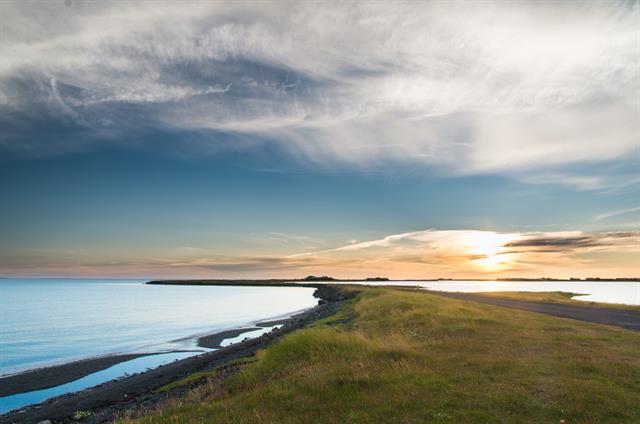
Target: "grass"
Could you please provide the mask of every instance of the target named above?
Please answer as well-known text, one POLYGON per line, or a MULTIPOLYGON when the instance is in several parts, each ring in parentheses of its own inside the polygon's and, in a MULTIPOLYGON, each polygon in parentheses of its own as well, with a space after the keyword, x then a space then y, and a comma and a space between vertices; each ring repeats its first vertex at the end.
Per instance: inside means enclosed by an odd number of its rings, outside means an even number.
POLYGON ((230 361, 219 367, 212 370, 192 373, 186 377, 163 386, 156 390, 155 393, 164 393, 182 387, 190 385, 201 380, 211 379, 217 376, 222 367, 236 366, 240 366, 255 362, 257 361, 253 356, 249 356, 230 361))
POLYGON ((479 292, 474 294, 493 297, 499 297, 524 300, 539 301, 558 303, 570 304, 582 306, 622 309, 635 310, 640 310, 640 306, 586 301, 577 300, 573 299, 574 295, 579 297, 580 293, 565 292, 559 291, 553 292, 479 292))
POLYGON ((240 372, 217 385, 210 385, 189 396, 171 400, 157 411, 137 421, 143 423, 432 423, 561 423, 640 423, 640 333, 571 320, 446 298, 424 292, 383 288, 361 288, 360 294, 335 317, 289 335, 267 350, 259 352, 255 362, 242 365, 240 372))
POLYGON ((186 377, 163 386, 156 390, 155 389, 155 393, 164 393, 175 389, 181 387, 186 386, 198 381, 213 377, 217 374, 217 371, 213 370, 211 371, 197 372, 193 373, 186 377))

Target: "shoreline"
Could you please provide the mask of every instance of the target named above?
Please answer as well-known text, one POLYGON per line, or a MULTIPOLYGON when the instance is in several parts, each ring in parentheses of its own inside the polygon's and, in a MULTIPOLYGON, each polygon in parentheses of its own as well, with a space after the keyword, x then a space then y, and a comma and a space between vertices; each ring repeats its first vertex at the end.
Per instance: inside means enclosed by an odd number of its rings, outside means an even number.
MULTIPOLYGON (((188 349, 176 349, 158 352, 124 353, 107 354, 102 356, 90 357, 63 363, 49 365, 5 375, 0 377, 0 398, 50 388, 69 383, 89 375, 109 368, 118 364, 142 357, 171 353, 190 352, 197 352, 206 353, 206 350, 188 349)), ((294 314, 287 318, 270 321, 259 322, 250 327, 235 328, 197 336, 188 337, 179 340, 194 339, 198 348, 211 349, 225 349, 220 345, 224 340, 237 337, 250 332, 287 323, 291 319, 314 308, 314 307, 294 314)))
POLYGON ((197 338, 197 346, 199 347, 211 349, 223 349, 221 344, 224 340, 237 337, 250 332, 262 329, 265 327, 243 327, 245 328, 231 329, 216 333, 205 335, 197 338))
MULTIPOLYGON (((285 320, 268 321, 264 323, 284 322, 281 327, 255 338, 244 340, 221 349, 202 353, 149 370, 118 379, 109 381, 87 389, 52 398, 40 403, 17 408, 0 416, 0 423, 24 423, 37 422, 48 419, 54 422, 67 419, 77 411, 92 411, 95 417, 102 416, 114 417, 136 402, 138 398, 160 396, 154 392, 161 387, 196 372, 210 370, 236 359, 253 355, 256 351, 266 348, 275 340, 286 334, 306 326, 318 320, 334 314, 349 296, 341 290, 333 288, 324 288, 314 295, 321 299, 317 306, 292 316, 285 320)), ((227 335, 240 329, 223 331, 227 335)), ((110 421, 109 417, 102 421, 110 421)), ((218 341, 211 338, 212 342, 218 341)), ((247 330, 243 329, 242 334, 247 330)))
POLYGON ((173 342, 180 341, 193 340, 193 348, 175 349, 163 351, 149 352, 121 353, 117 352, 94 356, 46 365, 0 376, 0 398, 54 387, 72 382, 97 372, 105 370, 118 364, 142 357, 171 353, 190 352, 199 352, 204 353, 208 351, 198 349, 224 349, 221 344, 224 340, 237 337, 249 332, 285 324, 296 317, 314 309, 317 305, 310 308, 295 311, 288 317, 247 323, 245 326, 207 333, 202 332, 174 340, 173 342))
POLYGON ((134 353, 130 354, 117 354, 86 358, 69 362, 37 368, 3 376, 0 376, 0 397, 2 397, 44 389, 50 388, 71 382, 93 373, 103 370, 120 363, 141 357, 157 354, 158 353, 134 353))

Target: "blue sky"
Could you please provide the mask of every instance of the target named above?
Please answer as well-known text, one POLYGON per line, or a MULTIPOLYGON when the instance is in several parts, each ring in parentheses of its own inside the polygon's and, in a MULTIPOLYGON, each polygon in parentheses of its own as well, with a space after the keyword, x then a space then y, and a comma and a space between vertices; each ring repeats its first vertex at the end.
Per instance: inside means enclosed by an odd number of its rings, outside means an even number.
POLYGON ((292 277, 318 273, 357 277, 383 273, 395 278, 526 276, 638 276, 640 259, 639 85, 637 40, 638 2, 504 3, 390 3, 292 4, 285 9, 266 3, 101 3, 74 1, 62 3, 5 2, 0 7, 4 31, 0 46, 0 188, 3 200, 0 224, 0 275, 292 277))

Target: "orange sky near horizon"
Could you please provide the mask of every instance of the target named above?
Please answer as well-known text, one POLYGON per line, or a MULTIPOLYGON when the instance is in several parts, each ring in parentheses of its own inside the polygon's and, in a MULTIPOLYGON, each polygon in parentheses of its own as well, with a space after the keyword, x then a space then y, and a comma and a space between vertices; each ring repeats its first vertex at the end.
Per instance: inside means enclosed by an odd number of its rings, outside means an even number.
POLYGON ((635 278, 640 276, 640 231, 593 233, 574 231, 525 233, 519 232, 509 233, 467 230, 425 230, 391 235, 381 239, 364 241, 353 240, 348 244, 326 249, 276 255, 269 255, 267 249, 256 255, 221 255, 201 249, 187 249, 178 254, 172 252, 152 258, 121 258, 102 262, 72 255, 65 258, 51 258, 50 262, 4 271, 7 276, 130 277, 151 278, 302 278, 308 275, 328 275, 338 278, 361 278, 380 276, 397 279, 472 278, 484 279, 507 278, 568 278, 572 277, 635 278))

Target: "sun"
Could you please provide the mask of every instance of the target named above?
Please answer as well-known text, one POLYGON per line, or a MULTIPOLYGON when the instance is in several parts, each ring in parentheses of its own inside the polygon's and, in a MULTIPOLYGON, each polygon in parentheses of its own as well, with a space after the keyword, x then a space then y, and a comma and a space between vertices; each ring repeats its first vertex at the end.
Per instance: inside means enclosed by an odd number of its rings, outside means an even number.
POLYGON ((488 270, 497 270, 504 269, 510 262, 508 255, 502 254, 497 254, 474 260, 477 264, 488 270))
POLYGON ((501 234, 485 231, 474 231, 466 235, 465 239, 466 249, 468 253, 475 256, 480 256, 472 260, 475 264, 487 270, 494 271, 506 268, 511 263, 510 259, 511 255, 506 252, 505 245, 514 238, 508 234, 501 234))

